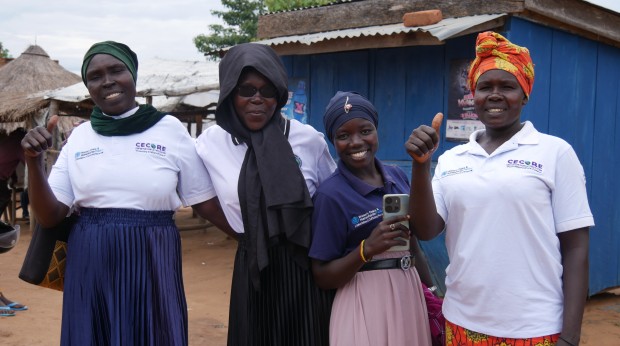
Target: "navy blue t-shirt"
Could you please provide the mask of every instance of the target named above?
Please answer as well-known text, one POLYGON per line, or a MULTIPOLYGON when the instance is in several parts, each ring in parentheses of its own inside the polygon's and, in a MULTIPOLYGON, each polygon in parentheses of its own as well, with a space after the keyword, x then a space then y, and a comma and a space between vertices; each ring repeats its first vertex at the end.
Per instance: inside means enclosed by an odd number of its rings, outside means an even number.
POLYGON ((375 164, 384 178, 384 187, 374 187, 364 182, 352 174, 343 163, 339 160, 337 170, 320 185, 314 197, 314 208, 312 221, 313 237, 309 255, 312 258, 324 261, 328 261, 342 257, 356 248, 363 239, 367 238, 375 227, 383 219, 382 204, 382 199, 385 194, 409 193, 410 185, 404 172, 400 168, 395 166, 383 165, 380 160, 375 158, 375 164))

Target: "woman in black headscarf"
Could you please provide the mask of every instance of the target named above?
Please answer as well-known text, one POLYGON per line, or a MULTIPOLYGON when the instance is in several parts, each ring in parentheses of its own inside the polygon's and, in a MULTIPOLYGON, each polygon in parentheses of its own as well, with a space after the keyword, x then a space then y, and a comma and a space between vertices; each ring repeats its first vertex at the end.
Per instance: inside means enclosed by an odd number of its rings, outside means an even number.
POLYGON ((85 55, 82 70, 82 78, 96 106, 91 115, 91 120, 74 129, 47 179, 42 162, 43 154, 52 144, 51 132, 56 124, 31 129, 22 142, 28 168, 31 205, 40 224, 49 228, 61 222, 72 208, 79 215, 69 235, 63 301, 61 345, 188 345, 187 309, 182 278, 180 236, 173 218, 174 211, 182 205, 202 205, 213 202, 210 185, 202 178, 207 172, 193 148, 194 142, 181 122, 176 118, 159 112, 150 105, 138 105, 135 100, 138 61, 135 53, 123 43, 107 41, 94 44, 85 55))
POLYGON ((311 196, 322 181, 334 171, 335 165, 322 135, 311 127, 282 117, 280 111, 288 99, 287 75, 281 60, 270 47, 252 43, 238 45, 230 49, 220 64, 220 96, 216 113, 217 125, 208 128, 197 140, 197 150, 207 168, 227 219, 234 231, 231 236, 239 240, 232 285, 228 340, 228 345, 328 345, 328 326, 332 292, 319 290, 313 281, 307 255, 311 237, 311 196))

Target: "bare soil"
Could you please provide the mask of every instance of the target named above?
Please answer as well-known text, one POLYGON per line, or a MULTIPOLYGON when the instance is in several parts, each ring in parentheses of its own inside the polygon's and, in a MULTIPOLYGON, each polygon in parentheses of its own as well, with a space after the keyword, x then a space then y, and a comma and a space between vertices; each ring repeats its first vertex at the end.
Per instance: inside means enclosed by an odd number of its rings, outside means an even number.
MULTIPOLYGON (((193 346, 198 345, 221 346, 226 344, 230 290, 230 286, 236 243, 216 228, 212 227, 205 230, 185 230, 181 232, 183 252, 183 270, 188 308, 189 324, 189 344, 193 346)), ((19 311, 13 317, 0 317, 0 344, 7 346, 37 346, 58 345, 60 336, 62 293, 26 283, 17 277, 31 237, 30 227, 21 220, 21 238, 16 248, 0 256, 0 290, 10 299, 18 301, 30 307, 27 311, 19 311)), ((601 346, 620 346, 620 288, 590 298, 587 304, 582 330, 582 345, 601 346)), ((191 209, 181 209, 177 214, 177 223, 182 227, 197 225, 201 222, 192 216, 191 209)))

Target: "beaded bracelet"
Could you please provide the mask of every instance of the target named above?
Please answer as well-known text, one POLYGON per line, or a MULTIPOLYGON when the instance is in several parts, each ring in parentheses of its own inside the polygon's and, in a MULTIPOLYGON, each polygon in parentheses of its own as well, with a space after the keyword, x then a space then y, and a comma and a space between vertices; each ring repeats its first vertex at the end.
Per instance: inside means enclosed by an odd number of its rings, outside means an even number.
POLYGON ((364 247, 365 239, 361 241, 360 246, 360 257, 363 262, 366 263, 373 258, 366 259, 366 257, 364 255, 364 247))

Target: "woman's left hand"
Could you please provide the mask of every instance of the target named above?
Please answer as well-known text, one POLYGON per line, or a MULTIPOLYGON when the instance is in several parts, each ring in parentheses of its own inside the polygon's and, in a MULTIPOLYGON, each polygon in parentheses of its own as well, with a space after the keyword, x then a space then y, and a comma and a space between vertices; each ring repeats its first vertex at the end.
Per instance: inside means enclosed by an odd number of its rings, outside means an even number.
POLYGON ((369 258, 382 253, 394 246, 401 246, 406 245, 406 240, 410 238, 410 230, 400 222, 409 220, 409 215, 405 216, 398 216, 384 220, 378 224, 364 243, 364 251, 365 257, 369 258))

